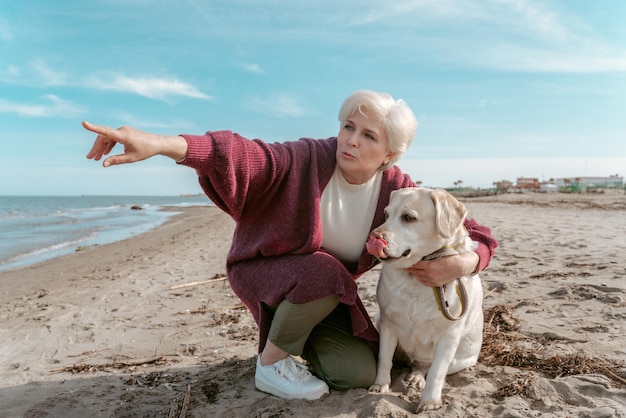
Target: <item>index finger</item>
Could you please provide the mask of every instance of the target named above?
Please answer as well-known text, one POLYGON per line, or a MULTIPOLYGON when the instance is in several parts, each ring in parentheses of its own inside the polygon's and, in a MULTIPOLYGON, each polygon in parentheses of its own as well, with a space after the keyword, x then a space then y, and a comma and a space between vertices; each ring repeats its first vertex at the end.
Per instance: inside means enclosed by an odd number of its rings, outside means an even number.
POLYGON ((117 131, 105 126, 93 125, 83 120, 82 124, 85 129, 98 134, 91 149, 87 155, 87 159, 93 159, 97 161, 101 159, 103 155, 106 155, 110 152, 117 142, 121 142, 121 137, 117 131))
POLYGON ((83 121, 82 124, 84 128, 99 135, 106 137, 111 138, 118 142, 122 142, 119 140, 123 140, 123 137, 118 130, 111 128, 107 126, 97 125, 92 124, 86 121, 83 121))

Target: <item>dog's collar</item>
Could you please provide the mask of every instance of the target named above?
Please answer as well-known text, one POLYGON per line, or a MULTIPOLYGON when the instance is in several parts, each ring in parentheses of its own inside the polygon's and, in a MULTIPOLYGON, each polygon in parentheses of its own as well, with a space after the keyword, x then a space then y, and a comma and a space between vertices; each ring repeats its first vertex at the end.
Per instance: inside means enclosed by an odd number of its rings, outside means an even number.
POLYGON ((459 254, 457 250, 460 247, 457 245, 455 246, 445 246, 434 252, 423 257, 422 260, 426 261, 430 261, 438 259, 444 257, 453 255, 457 255, 459 254))
MULTIPOLYGON (((468 295, 465 286, 460 279, 455 279, 457 284, 456 289, 461 306, 461 313, 457 316, 451 314, 446 294, 446 285, 432 288, 440 310, 445 318, 451 321, 455 321, 461 319, 466 312, 468 295)), ((457 250, 464 244, 462 243, 452 246, 446 246, 422 258, 422 260, 429 261, 435 260, 446 256, 457 255, 459 254, 457 250)))

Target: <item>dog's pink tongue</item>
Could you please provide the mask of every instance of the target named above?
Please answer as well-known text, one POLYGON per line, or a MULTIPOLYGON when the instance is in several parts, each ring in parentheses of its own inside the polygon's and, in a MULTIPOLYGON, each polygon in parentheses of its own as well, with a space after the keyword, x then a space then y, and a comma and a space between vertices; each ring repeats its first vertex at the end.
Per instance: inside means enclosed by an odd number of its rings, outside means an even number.
POLYGON ((387 243, 384 239, 378 238, 372 235, 371 234, 366 244, 366 248, 369 254, 379 258, 385 258, 386 254, 384 253, 384 249, 387 245, 387 243))

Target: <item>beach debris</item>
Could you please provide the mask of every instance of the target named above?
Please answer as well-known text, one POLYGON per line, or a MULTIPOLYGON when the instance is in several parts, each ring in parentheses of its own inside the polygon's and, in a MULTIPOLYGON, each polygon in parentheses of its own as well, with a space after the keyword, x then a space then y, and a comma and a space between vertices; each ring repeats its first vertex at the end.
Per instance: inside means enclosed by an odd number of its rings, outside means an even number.
POLYGON ((218 399, 218 395, 220 392, 220 388, 218 383, 214 382, 206 382, 202 385, 201 389, 203 393, 207 399, 207 402, 211 404, 216 402, 218 399))
POLYGON ((190 401, 191 391, 191 384, 188 384, 185 392, 182 396, 181 404, 179 408, 179 402, 175 401, 171 406, 169 411, 168 418, 185 418, 188 411, 190 401))
POLYGON ((170 287, 169 290, 174 290, 182 288, 195 286, 205 284, 226 280, 227 276, 226 275, 221 273, 217 273, 210 279, 202 281, 198 281, 184 284, 176 285, 170 287))
POLYGON ((540 333, 529 333, 536 339, 543 344, 549 341, 563 341, 570 342, 585 343, 589 341, 586 339, 575 339, 571 338, 558 334, 554 332, 544 332, 540 333))
POLYGON ((83 245, 76 247, 75 252, 78 252, 87 250, 98 245, 99 244, 92 244, 88 245, 83 245))
MULTIPOLYGON (((550 356, 541 356, 536 349, 526 347, 541 346, 544 341, 540 341, 537 337, 519 332, 519 322, 510 306, 497 305, 485 310, 485 326, 483 336, 483 343, 479 361, 487 366, 508 366, 531 372, 538 372, 549 378, 586 374, 601 374, 613 381, 617 387, 626 387, 626 364, 617 361, 578 354, 557 354, 550 356), (521 342, 527 343, 525 347, 521 342)), ((532 378, 526 376, 519 378, 513 382, 507 382, 493 393, 493 397, 511 396, 517 394, 523 394, 525 390, 532 382, 532 378)))
POLYGON ((573 276, 578 277, 589 277, 593 275, 588 272, 579 272, 573 271, 575 272, 548 272, 536 274, 529 276, 530 279, 546 279, 565 278, 573 276))
POLYGON ((155 387, 161 385, 168 387, 172 386, 172 384, 178 382, 184 378, 176 375, 172 375, 165 373, 161 371, 153 371, 148 373, 137 375, 132 375, 129 379, 124 382, 126 385, 137 386, 155 387))
POLYGON ((175 315, 197 314, 201 314, 218 311, 222 311, 237 310, 247 308, 243 303, 237 305, 222 307, 208 307, 205 305, 199 308, 189 310, 181 311, 176 312, 175 315))
POLYGON ((83 363, 50 370, 50 374, 59 373, 69 373, 73 374, 92 373, 100 371, 106 371, 112 369, 133 371, 139 367, 146 366, 157 366, 168 365, 168 364, 180 361, 176 359, 167 359, 162 356, 155 358, 133 362, 117 362, 102 364, 89 364, 83 363))
POLYGON ((506 382, 500 386, 493 392, 492 396, 498 400, 502 400, 507 397, 518 395, 523 395, 527 394, 528 389, 536 378, 537 376, 531 373, 526 375, 521 376, 517 376, 514 380, 506 382))
POLYGON ((95 350, 91 350, 83 352, 78 354, 72 355, 68 355, 68 357, 84 357, 93 355, 104 350, 105 349, 97 349, 99 350, 93 349, 95 350))
POLYGON ((485 315, 485 330, 489 332, 510 331, 517 329, 519 321, 515 318, 513 308, 503 305, 496 305, 486 310, 485 315))

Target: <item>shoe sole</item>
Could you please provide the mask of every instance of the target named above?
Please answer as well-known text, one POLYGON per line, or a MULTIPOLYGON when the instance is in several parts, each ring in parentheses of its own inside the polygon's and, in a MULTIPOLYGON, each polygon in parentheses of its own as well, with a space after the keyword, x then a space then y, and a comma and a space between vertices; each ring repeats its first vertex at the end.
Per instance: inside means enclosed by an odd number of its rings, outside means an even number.
POLYGON ((267 384, 255 378, 255 385, 257 389, 261 391, 278 397, 286 400, 301 399, 312 400, 316 400, 320 399, 323 395, 329 393, 328 389, 324 388, 317 392, 309 392, 305 394, 291 394, 278 389, 270 384, 267 384))

